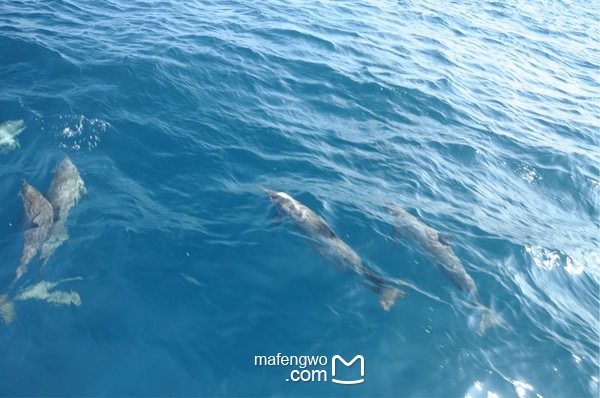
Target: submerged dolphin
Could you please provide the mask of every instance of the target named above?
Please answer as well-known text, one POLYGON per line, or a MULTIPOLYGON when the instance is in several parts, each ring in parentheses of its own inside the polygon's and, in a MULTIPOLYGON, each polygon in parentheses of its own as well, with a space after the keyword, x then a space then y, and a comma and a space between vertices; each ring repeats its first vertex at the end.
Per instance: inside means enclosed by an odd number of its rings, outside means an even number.
POLYGON ((54 172, 54 177, 46 196, 53 208, 53 223, 47 239, 43 244, 40 251, 40 258, 44 264, 57 248, 68 239, 68 232, 65 226, 69 211, 86 191, 85 185, 77 169, 68 156, 65 157, 56 168, 54 172))
MULTIPOLYGON (((34 300, 44 301, 54 305, 73 305, 77 307, 81 306, 81 299, 79 293, 72 290, 68 291, 56 290, 56 287, 64 283, 84 279, 80 277, 62 279, 57 282, 41 281, 36 284, 24 287, 18 291, 13 300, 15 301, 34 300)), ((0 317, 6 325, 12 323, 15 316, 14 306, 13 301, 8 299, 8 294, 4 294, 0 296, 0 317)))
POLYGON ((19 146, 19 144, 15 137, 25 130, 26 126, 23 120, 10 120, 0 124, 0 151, 5 152, 15 149, 19 146))
POLYGON ((493 327, 503 322, 502 318, 491 310, 481 304, 478 290, 476 284, 454 252, 451 246, 452 240, 450 236, 432 228, 399 206, 391 205, 387 207, 391 214, 395 216, 395 227, 397 235, 409 240, 419 248, 444 276, 451 280, 456 287, 470 295, 475 305, 483 311, 482 319, 479 328, 479 333, 483 334, 487 328, 493 327))
POLYGON ((21 277, 27 271, 27 265, 30 261, 38 252, 48 236, 53 223, 54 218, 52 205, 46 199, 39 191, 30 185, 23 178, 23 186, 21 192, 24 207, 25 225, 23 250, 19 264, 16 271, 16 277, 13 283, 21 277))
POLYGON ((32 299, 44 301, 57 305, 73 305, 79 307, 81 304, 81 299, 79 293, 72 290, 68 292, 67 291, 55 290, 55 287, 65 282, 69 282, 83 279, 80 277, 73 278, 69 278, 61 280, 57 282, 42 281, 32 286, 29 286, 23 289, 16 295, 15 300, 23 301, 24 300, 32 300, 32 299))
POLYGON ((402 290, 389 285, 391 283, 402 284, 402 282, 385 278, 363 264, 361 258, 343 241, 339 238, 323 218, 319 216, 310 209, 284 192, 278 192, 258 187, 266 193, 274 204, 279 215, 289 217, 295 226, 310 242, 314 250, 332 264, 345 271, 352 271, 364 277, 370 284, 370 289, 379 294, 379 305, 388 312, 397 299, 405 294, 402 290))

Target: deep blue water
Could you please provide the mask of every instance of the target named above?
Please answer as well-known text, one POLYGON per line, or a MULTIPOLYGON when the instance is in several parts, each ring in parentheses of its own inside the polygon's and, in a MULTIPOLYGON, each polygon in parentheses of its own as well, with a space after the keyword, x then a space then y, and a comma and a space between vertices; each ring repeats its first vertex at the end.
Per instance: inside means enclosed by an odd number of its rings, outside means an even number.
POLYGON ((82 306, 55 305, 39 300, 14 301, 14 322, 0 326, 0 396, 198 396, 595 397, 600 391, 600 223, 599 126, 600 10, 597 2, 557 0, 461 1, 159 1, 4 1, 0 3, 0 121, 23 119, 28 127, 18 138, 21 147, 0 156, 0 291, 12 282, 24 239, 19 192, 22 176, 43 192, 51 183, 53 167, 68 153, 90 191, 69 213, 69 238, 52 256, 43 271, 37 258, 9 295, 39 282, 81 277, 58 285, 58 290, 79 292, 82 306), (334 269, 303 240, 289 222, 273 223, 273 206, 256 185, 287 192, 317 212, 369 265, 391 276, 413 282, 440 302, 412 290, 387 313, 379 308, 376 297, 357 276, 334 269), (394 240, 393 220, 384 208, 387 203, 400 204, 429 225, 454 236, 454 250, 479 287, 482 302, 502 316, 505 325, 477 335, 477 314, 467 298, 408 242, 394 240), (365 357, 365 382, 351 387, 324 382, 285 382, 293 367, 255 367, 254 356, 278 354, 365 357))

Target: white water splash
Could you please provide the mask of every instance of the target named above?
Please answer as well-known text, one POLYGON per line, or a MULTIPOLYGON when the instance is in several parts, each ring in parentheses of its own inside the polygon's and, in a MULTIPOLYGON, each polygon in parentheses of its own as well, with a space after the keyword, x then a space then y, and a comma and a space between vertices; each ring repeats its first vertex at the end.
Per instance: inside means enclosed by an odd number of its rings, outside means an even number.
POLYGON ((543 178, 537 172, 534 167, 531 166, 526 164, 521 164, 518 169, 518 172, 521 177, 522 178, 530 184, 541 181, 543 178))
POLYGON ((534 264, 538 267, 547 271, 550 271, 558 267, 562 267, 566 272, 572 275, 579 275, 586 271, 593 275, 597 273, 600 268, 600 252, 595 252, 583 253, 575 251, 569 255, 559 250, 552 250, 544 248, 540 246, 526 246, 525 250, 531 257, 534 264))
POLYGON ((97 147, 101 140, 101 135, 107 131, 111 124, 99 119, 89 119, 82 115, 75 116, 71 115, 58 117, 61 121, 57 134, 61 139, 59 146, 63 149, 78 151, 84 148, 91 150, 97 147))

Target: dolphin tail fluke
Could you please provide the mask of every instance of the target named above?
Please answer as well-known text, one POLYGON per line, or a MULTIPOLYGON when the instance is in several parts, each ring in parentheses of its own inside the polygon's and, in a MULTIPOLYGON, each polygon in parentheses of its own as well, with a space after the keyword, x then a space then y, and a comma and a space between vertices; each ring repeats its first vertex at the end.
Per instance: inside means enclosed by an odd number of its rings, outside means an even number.
POLYGON ((5 324, 10 324, 14 318, 14 307, 12 302, 8 298, 8 294, 2 294, 0 297, 0 316, 5 324))
POLYGON ((397 298, 404 296, 405 292, 395 287, 385 286, 381 288, 379 300, 380 305, 385 311, 389 311, 391 307, 395 304, 397 298))
POLYGON ((482 317, 479 327, 478 334, 482 336, 487 330, 494 327, 503 325, 505 322, 503 318, 498 314, 492 310, 486 307, 481 308, 483 312, 482 317))

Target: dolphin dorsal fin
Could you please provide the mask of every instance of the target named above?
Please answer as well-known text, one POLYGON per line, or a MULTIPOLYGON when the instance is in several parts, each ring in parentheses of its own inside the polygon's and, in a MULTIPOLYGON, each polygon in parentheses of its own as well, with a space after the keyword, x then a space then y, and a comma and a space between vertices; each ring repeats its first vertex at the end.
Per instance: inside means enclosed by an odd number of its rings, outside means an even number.
POLYGON ((43 223, 43 217, 42 212, 38 212, 32 219, 30 225, 34 228, 40 227, 43 223))
POLYGON ((441 232, 439 232, 438 235, 438 241, 443 244, 449 246, 453 244, 455 239, 454 238, 453 236, 447 233, 441 232))

